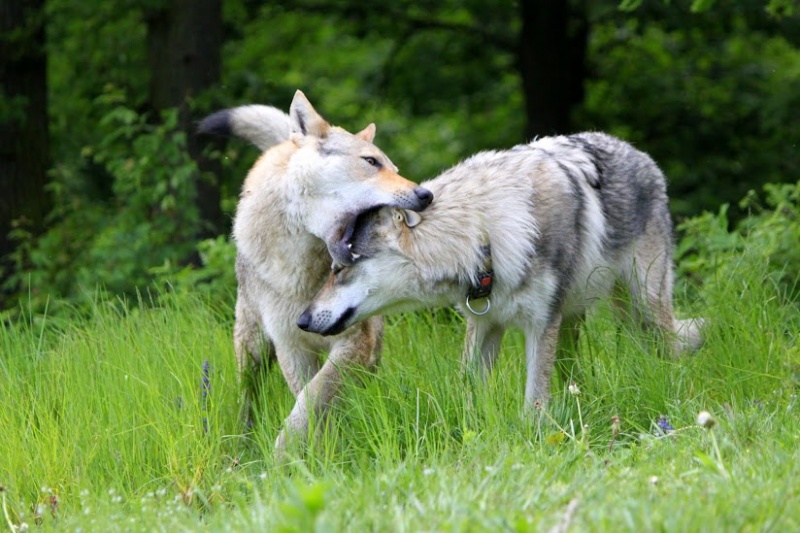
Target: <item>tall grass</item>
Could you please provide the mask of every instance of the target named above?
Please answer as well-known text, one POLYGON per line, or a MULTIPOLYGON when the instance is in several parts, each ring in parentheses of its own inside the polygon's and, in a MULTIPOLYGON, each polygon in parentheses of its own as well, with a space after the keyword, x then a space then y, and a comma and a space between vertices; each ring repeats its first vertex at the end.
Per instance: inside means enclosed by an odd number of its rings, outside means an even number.
POLYGON ((800 371, 797 307, 783 300, 778 288, 763 279, 765 270, 750 262, 734 269, 737 275, 715 280, 702 300, 691 303, 707 320, 706 343, 696 355, 675 360, 654 356, 652 342, 602 308, 588 321, 580 340, 578 396, 555 380, 552 401, 540 416, 526 416, 521 402, 524 385, 523 340, 519 331, 507 334, 496 370, 485 383, 460 373, 463 320, 448 310, 388 317, 382 366, 375 375, 362 375, 348 383, 331 417, 317 425, 307 451, 288 466, 276 467, 272 460, 272 445, 293 400, 277 368, 261 375, 260 421, 247 435, 237 422, 237 388, 229 312, 188 294, 160 298, 157 304, 132 308, 100 299, 90 315, 66 324, 31 318, 0 331, 0 483, 9 526, 40 523, 45 527, 91 530, 412 530, 538 530, 556 527, 586 529, 799 529, 800 520, 800 426, 796 396, 800 371), (709 410, 717 423, 705 430, 694 422, 700 410, 709 410), (666 434, 656 426, 660 417, 674 428, 666 434))

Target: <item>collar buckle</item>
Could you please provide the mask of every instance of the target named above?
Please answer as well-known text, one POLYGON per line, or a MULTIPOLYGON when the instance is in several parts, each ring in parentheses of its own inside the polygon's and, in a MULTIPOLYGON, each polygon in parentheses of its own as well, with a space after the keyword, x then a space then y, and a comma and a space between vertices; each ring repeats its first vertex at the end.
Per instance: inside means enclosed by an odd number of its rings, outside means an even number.
POLYGON ((489 298, 485 298, 485 308, 479 311, 474 309, 471 304, 471 295, 467 294, 466 301, 465 303, 468 310, 473 314, 477 316, 482 316, 488 313, 491 308, 491 302, 489 298))

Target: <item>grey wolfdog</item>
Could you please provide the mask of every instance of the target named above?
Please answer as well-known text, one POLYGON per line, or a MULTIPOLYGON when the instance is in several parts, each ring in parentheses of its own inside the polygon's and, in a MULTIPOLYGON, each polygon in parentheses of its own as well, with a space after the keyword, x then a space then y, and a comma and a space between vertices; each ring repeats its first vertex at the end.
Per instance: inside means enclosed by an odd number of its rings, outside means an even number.
POLYGON ((584 133, 567 136, 548 137, 504 151, 490 151, 477 154, 424 184, 437 198, 423 214, 399 209, 381 209, 364 218, 355 231, 352 250, 359 259, 351 266, 336 265, 327 282, 298 320, 299 328, 325 335, 335 334, 374 314, 424 306, 457 304, 468 320, 463 364, 485 375, 493 366, 506 328, 514 325, 524 330, 527 373, 524 402, 528 408, 547 400, 559 335, 574 342, 578 327, 593 303, 617 286, 629 288, 634 319, 661 332, 668 340, 673 354, 700 346, 700 320, 676 320, 673 315, 672 224, 668 210, 665 177, 651 158, 627 143, 603 133, 584 133))
MULTIPOLYGON (((296 401, 276 442, 276 455, 281 456, 288 436, 306 437, 310 411, 323 416, 342 380, 342 360, 370 368, 378 363, 382 339, 382 319, 377 316, 341 334, 326 339, 300 330, 295 325, 296 318, 326 279, 333 255, 340 264, 354 261, 349 243, 359 215, 384 205, 420 211, 431 203, 432 193, 399 175, 392 161, 372 142, 376 130, 372 123, 356 135, 331 125, 316 112, 302 92, 297 91, 288 115, 273 107, 256 105, 224 110, 205 118, 198 127, 201 133, 231 134, 242 137, 264 150, 244 182, 234 221, 233 234, 237 249, 236 269, 238 284, 234 333, 234 347, 241 377, 266 361, 276 358, 296 401), (322 366, 319 354, 327 350, 329 359, 322 366)), ((242 417, 250 421, 251 389, 244 387, 242 417)))

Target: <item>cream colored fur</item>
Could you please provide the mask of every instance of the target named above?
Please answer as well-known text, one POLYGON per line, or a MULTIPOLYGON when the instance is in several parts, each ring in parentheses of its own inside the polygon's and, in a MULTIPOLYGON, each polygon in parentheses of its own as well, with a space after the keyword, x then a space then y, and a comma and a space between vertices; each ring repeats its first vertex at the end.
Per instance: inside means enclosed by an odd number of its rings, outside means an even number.
MULTIPOLYGON (((372 143, 376 128, 372 124, 355 135, 326 123, 299 90, 292 103, 290 117, 272 107, 267 112, 260 106, 236 109, 224 116, 230 121, 229 128, 267 151, 255 163, 244 182, 234 222, 233 233, 237 249, 237 278, 239 283, 234 331, 234 346, 241 376, 251 383, 250 372, 271 359, 277 359, 286 381, 297 400, 276 443, 276 452, 281 456, 288 438, 305 439, 311 413, 322 416, 336 394, 344 372, 352 365, 373 369, 379 359, 383 324, 379 317, 365 321, 338 335, 326 338, 301 331, 294 322, 326 278, 331 262, 329 250, 349 255, 342 240, 346 227, 359 212, 386 204, 421 210, 428 204, 420 200, 420 187, 401 176, 386 155, 372 143), (327 352, 327 360, 322 364, 321 356, 327 352)), ((245 386, 242 411, 249 421, 253 389, 245 386)))

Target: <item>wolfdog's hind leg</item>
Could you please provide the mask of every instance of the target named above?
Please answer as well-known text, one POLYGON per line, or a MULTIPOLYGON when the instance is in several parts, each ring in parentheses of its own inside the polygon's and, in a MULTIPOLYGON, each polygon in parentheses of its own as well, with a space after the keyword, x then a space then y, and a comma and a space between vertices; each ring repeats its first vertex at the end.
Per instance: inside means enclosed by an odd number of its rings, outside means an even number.
POLYGON ((665 348, 670 356, 678 356, 683 350, 682 334, 695 335, 696 329, 693 324, 686 327, 685 331, 680 331, 681 322, 674 319, 673 300, 673 275, 669 245, 669 240, 650 238, 652 244, 646 247, 640 243, 636 250, 634 268, 629 283, 632 304, 636 311, 634 315, 644 327, 656 330, 666 344, 665 348))
POLYGON ((234 351, 237 363, 238 379, 241 391, 240 402, 240 421, 245 427, 249 427, 253 424, 252 415, 252 402, 258 391, 259 374, 265 361, 268 366, 275 358, 274 347, 271 341, 264 338, 256 315, 252 313, 245 302, 240 298, 236 305, 236 316, 233 333, 234 351))
POLYGON ((643 301, 645 309, 639 314, 645 326, 654 326, 660 333, 666 343, 669 355, 676 356, 697 350, 703 342, 701 330, 704 324, 703 318, 679 320, 674 317, 673 296, 673 269, 669 249, 655 250, 645 248, 637 249, 637 276, 645 282, 640 282, 638 295, 632 298, 634 305, 643 301))

